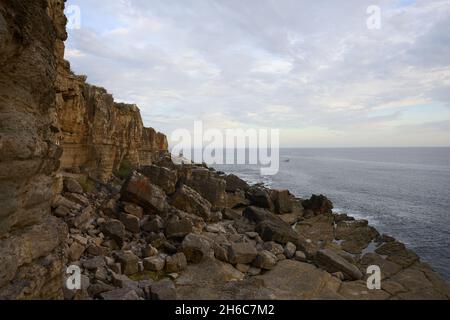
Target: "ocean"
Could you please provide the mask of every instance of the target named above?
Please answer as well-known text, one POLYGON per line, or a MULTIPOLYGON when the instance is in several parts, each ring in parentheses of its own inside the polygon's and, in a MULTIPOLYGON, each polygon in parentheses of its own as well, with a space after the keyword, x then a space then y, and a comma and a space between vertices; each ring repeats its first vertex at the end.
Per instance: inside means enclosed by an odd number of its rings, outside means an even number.
POLYGON ((259 168, 253 165, 215 165, 214 168, 229 173, 234 173, 251 183, 262 182, 269 187, 279 189, 288 189, 298 197, 308 198, 313 194, 324 194, 333 202, 336 211, 347 213, 356 218, 366 219, 382 233, 392 235, 417 253, 423 261, 427 262, 448 281, 450 281, 450 148, 341 148, 337 149, 280 149, 280 170, 276 176, 261 176, 259 168))

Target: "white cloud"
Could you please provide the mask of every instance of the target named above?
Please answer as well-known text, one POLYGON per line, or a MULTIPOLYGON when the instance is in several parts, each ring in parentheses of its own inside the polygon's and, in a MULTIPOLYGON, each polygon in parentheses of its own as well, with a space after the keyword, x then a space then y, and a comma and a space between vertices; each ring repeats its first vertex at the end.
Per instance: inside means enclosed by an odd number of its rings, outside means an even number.
MULTIPOLYGON (((421 108, 435 113, 434 105, 450 106, 450 0, 419 0, 406 5, 396 0, 350 0, 317 2, 296 0, 229 0, 191 1, 163 0, 112 0, 106 1, 68 0, 82 8, 82 30, 71 30, 66 55, 77 73, 88 74, 90 82, 104 86, 120 100, 139 104, 147 124, 167 132, 177 127, 191 127, 194 120, 203 119, 217 126, 266 126, 285 129, 285 144, 307 144, 304 136, 321 145, 338 138, 342 145, 357 145, 366 137, 369 144, 405 144, 411 134, 406 126, 394 129, 395 122, 410 108, 421 108), (368 30, 366 26, 366 8, 374 3, 382 8, 382 30, 368 30), (395 136, 387 136, 388 130, 395 130, 395 136)), ((450 135, 443 125, 432 130, 441 130, 439 142, 450 144, 450 135)), ((423 127, 427 127, 431 117, 424 112, 423 127)), ((433 135, 428 134, 429 144, 434 145, 433 135)))

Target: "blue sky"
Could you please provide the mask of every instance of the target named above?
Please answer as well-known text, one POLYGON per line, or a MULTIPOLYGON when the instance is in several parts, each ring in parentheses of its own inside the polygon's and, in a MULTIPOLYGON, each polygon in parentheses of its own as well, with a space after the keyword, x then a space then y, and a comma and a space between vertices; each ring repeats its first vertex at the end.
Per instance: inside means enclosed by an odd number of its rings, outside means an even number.
POLYGON ((450 146, 450 21, 450 0, 378 0, 305 1, 290 0, 68 0, 67 5, 78 5, 81 10, 81 29, 70 29, 65 54, 76 73, 88 75, 88 82, 107 88, 118 101, 139 104, 145 124, 168 134, 179 128, 191 129, 195 120, 203 120, 207 128, 281 128, 281 144, 285 147, 423 146, 450 146), (381 30, 369 30, 366 25, 367 9, 371 4, 381 7, 381 30))

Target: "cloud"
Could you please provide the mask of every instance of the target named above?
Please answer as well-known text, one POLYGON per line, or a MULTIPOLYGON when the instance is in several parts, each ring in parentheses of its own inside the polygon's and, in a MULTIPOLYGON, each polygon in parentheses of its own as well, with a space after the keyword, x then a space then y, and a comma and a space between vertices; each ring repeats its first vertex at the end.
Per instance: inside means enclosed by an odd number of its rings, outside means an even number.
MULTIPOLYGON (((108 88, 118 100, 140 104, 145 123, 165 132, 181 127, 190 128, 194 120, 203 120, 218 127, 232 126, 281 128, 286 131, 284 145, 302 145, 305 136, 323 146, 327 146, 327 138, 313 140, 313 136, 328 137, 328 142, 338 136, 342 145, 359 145, 362 138, 369 137, 367 144, 405 144, 411 134, 406 122, 402 128, 394 125, 412 108, 434 111, 433 105, 450 106, 450 0, 391 1, 387 0, 306 1, 294 0, 209 0, 178 1, 174 0, 115 0, 103 1, 69 0, 69 4, 79 5, 82 13, 82 29, 70 31, 66 54, 76 72, 88 75, 89 81, 108 88), (376 3, 382 10, 382 29, 368 30, 366 24, 368 6, 376 3), (381 134, 396 129, 394 138, 381 134)), ((450 135, 444 126, 435 128, 441 131, 440 143, 450 145, 450 135)), ((423 123, 431 121, 424 111, 423 123)), ((429 145, 435 144, 430 135, 429 145)))

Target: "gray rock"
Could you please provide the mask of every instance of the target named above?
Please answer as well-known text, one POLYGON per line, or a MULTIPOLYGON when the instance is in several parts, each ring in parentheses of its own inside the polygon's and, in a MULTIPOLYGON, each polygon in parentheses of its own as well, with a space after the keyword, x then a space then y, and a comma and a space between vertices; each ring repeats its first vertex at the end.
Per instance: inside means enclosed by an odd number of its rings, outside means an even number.
POLYGON ((256 249, 255 245, 254 245, 250 243, 232 243, 229 247, 229 259, 232 264, 251 264, 255 259, 258 253, 256 249))
POLYGON ((158 250, 151 245, 150 244, 148 245, 142 249, 142 254, 144 258, 152 257, 157 255, 158 254, 158 250))
POLYGON ((243 180, 236 176, 237 175, 230 174, 225 177, 226 185, 226 191, 229 192, 235 192, 238 190, 246 191, 249 189, 249 185, 243 180))
POLYGON ((181 246, 182 250, 186 257, 189 262, 198 263, 205 257, 211 257, 215 254, 208 239, 202 236, 195 234, 189 234, 184 239, 181 246))
POLYGON ((98 256, 87 260, 82 263, 83 267, 89 270, 94 270, 98 268, 105 267, 106 265, 104 257, 100 256, 98 256))
POLYGON ((186 256, 182 253, 178 253, 174 255, 166 257, 166 260, 165 269, 167 273, 177 273, 183 271, 187 266, 187 261, 186 256))
POLYGON ((172 206, 180 210, 197 215, 201 217, 207 221, 210 219, 211 211, 211 204, 199 194, 199 193, 185 185, 182 185, 172 197, 170 202, 172 206))
POLYGON ((69 177, 65 177, 64 180, 64 191, 67 192, 72 193, 83 194, 83 189, 81 185, 76 179, 69 177))
POLYGON ((150 287, 150 295, 152 300, 176 300, 177 296, 175 287, 174 283, 170 280, 169 279, 165 279, 160 281, 152 283, 150 287))
POLYGON ((151 182, 156 185, 163 189, 165 193, 169 195, 174 193, 176 190, 176 185, 178 180, 178 176, 176 170, 171 170, 167 168, 161 167, 154 165, 149 166, 145 166, 140 168, 138 171, 150 179, 151 182))
POLYGON ((164 257, 160 256, 153 256, 151 257, 146 258, 143 260, 144 264, 144 269, 149 271, 153 271, 157 272, 163 270, 165 265, 165 261, 164 257))
POLYGON ((181 239, 193 231, 193 224, 188 218, 184 218, 174 217, 168 221, 166 225, 165 232, 167 238, 170 239, 181 239))
POLYGON ((139 258, 131 251, 119 251, 114 253, 114 256, 116 260, 120 263, 122 268, 122 272, 126 275, 132 275, 138 273, 139 270, 138 267, 139 258))
POLYGON ((306 262, 307 260, 307 258, 304 252, 300 251, 296 251, 294 258, 297 261, 302 262, 306 262))
POLYGON ((276 264, 278 260, 276 255, 275 255, 271 252, 266 250, 262 250, 264 251, 259 252, 256 258, 253 263, 254 266, 261 269, 267 270, 271 270, 276 264))
POLYGON ((363 276, 360 270, 354 265, 350 263, 334 251, 330 249, 324 249, 318 251, 316 257, 317 262, 322 266, 330 273, 341 272, 345 274, 349 278, 353 280, 360 280, 363 276))
POLYGON ((297 249, 296 245, 290 242, 288 242, 285 246, 284 250, 284 254, 288 259, 292 259, 294 257, 297 250, 297 249))
POLYGON ((123 208, 123 209, 126 213, 134 216, 140 219, 144 218, 143 217, 143 209, 139 206, 132 203, 124 203, 123 208))
POLYGON ((103 234, 113 240, 118 244, 121 246, 125 237, 125 228, 122 222, 121 222, 117 220, 110 220, 102 225, 101 229, 102 229, 103 234))
POLYGON ((129 214, 122 213, 120 216, 120 220, 123 224, 125 227, 125 229, 133 233, 139 233, 140 231, 140 222, 139 218, 133 215, 129 214))

